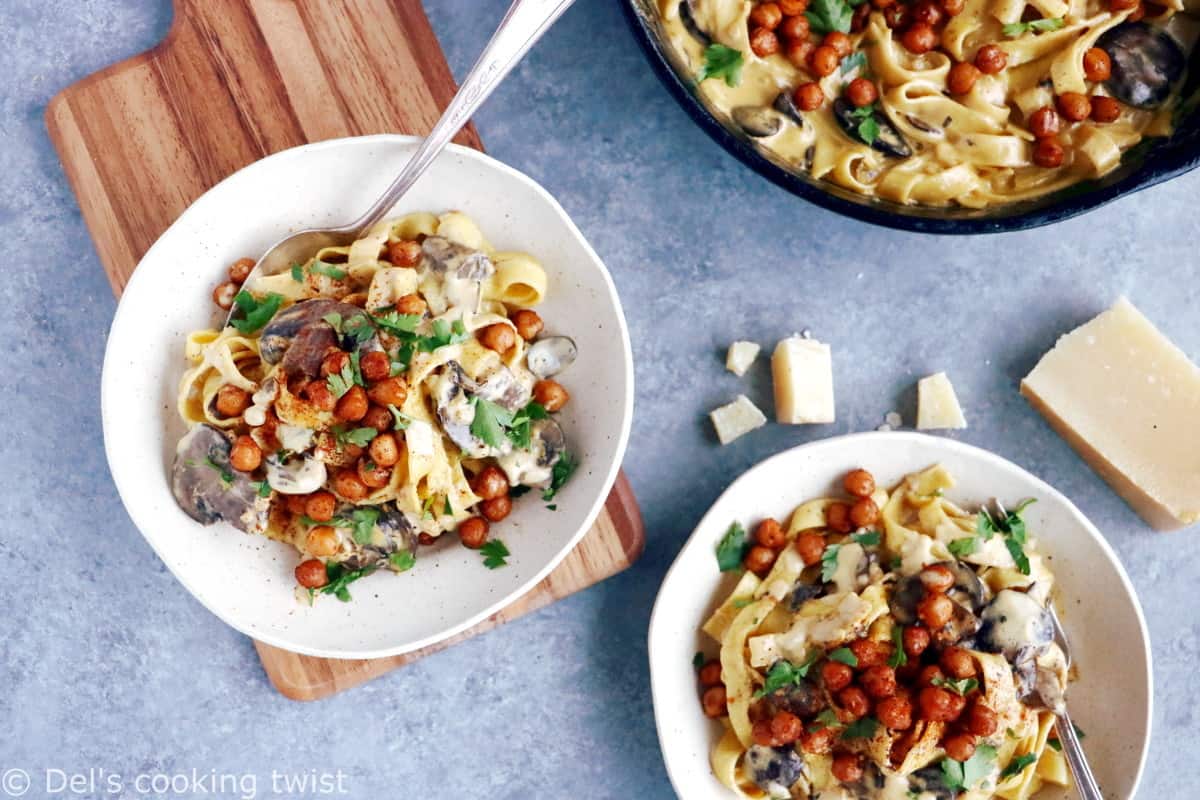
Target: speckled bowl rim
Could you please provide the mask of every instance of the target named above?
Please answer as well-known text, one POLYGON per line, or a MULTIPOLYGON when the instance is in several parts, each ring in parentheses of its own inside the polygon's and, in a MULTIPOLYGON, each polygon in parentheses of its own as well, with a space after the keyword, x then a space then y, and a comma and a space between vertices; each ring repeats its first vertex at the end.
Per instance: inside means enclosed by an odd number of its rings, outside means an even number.
MULTIPOLYGON (((1062 493, 1018 465, 987 450, 950 439, 914 432, 865 432, 832 437, 791 448, 760 461, 734 480, 717 498, 686 541, 664 577, 652 610, 647 638, 652 695, 657 734, 668 775, 677 795, 684 800, 706 800, 731 797, 733 793, 699 794, 691 790, 697 774, 712 775, 707 750, 699 762, 672 745, 677 741, 670 729, 678 709, 668 701, 668 688, 680 680, 675 651, 665 652, 679 629, 672 598, 680 591, 710 594, 716 589, 704 577, 681 581, 680 577, 689 567, 690 553, 702 547, 709 555, 731 520, 723 506, 748 485, 770 486, 764 475, 779 473, 789 474, 788 467, 802 456, 812 456, 860 447, 912 449, 918 451, 910 470, 921 469, 949 455, 974 461, 1027 487, 1027 495, 1057 505, 1073 519, 1116 573, 1136 620, 1146 677, 1144 723, 1146 732, 1138 754, 1138 767, 1125 800, 1135 797, 1146 766, 1152 735, 1154 695, 1153 659, 1149 631, 1138 595, 1117 554, 1094 524, 1062 493)), ((696 699, 686 713, 706 723, 696 699)), ((758 508, 744 508, 737 519, 758 513, 758 508)), ((1039 530, 1039 539, 1052 542, 1055 535, 1039 530)), ((1134 657, 1135 647, 1128 647, 1126 657, 1134 657)))

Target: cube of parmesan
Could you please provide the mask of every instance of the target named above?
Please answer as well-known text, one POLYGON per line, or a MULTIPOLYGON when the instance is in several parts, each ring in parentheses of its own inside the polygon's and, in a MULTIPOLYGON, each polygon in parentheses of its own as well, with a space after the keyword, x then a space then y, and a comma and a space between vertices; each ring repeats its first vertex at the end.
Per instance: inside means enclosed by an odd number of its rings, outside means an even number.
POLYGON ((967 424, 953 387, 944 371, 921 379, 918 383, 918 417, 917 430, 954 429, 966 429, 967 424))
POLYGON ((744 376, 757 357, 761 349, 758 344, 746 341, 736 341, 729 346, 726 363, 726 368, 731 372, 739 377, 744 376))
POLYGON ((744 395, 739 395, 735 401, 720 407, 709 413, 719 440, 722 445, 728 444, 743 435, 766 424, 766 416, 744 395))
POLYGON ((831 354, 830 347, 815 340, 794 336, 779 342, 772 356, 772 368, 777 422, 784 424, 815 424, 835 422, 835 412, 831 354))

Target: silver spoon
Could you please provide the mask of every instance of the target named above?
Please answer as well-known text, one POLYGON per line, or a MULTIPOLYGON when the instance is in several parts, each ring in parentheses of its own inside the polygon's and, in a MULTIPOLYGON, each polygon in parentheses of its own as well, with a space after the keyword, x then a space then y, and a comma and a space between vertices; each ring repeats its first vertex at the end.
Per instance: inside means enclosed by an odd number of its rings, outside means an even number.
POLYGON ((268 249, 243 283, 248 287, 256 277, 281 273, 296 263, 304 263, 323 247, 348 245, 388 214, 402 196, 408 191, 526 53, 575 0, 515 0, 483 52, 440 119, 398 176, 378 200, 358 219, 339 227, 305 230, 286 237, 268 249))
MULTIPOLYGON (((1057 717, 1056 728, 1063 752, 1076 783, 1081 800, 1104 800, 1067 709, 1064 695, 1060 692, 1051 697, 1042 696, 1043 702, 1057 717)), ((1068 639, 1051 601, 1048 606, 1055 634, 1055 640, 1063 652, 1068 669, 1073 661, 1068 639)))

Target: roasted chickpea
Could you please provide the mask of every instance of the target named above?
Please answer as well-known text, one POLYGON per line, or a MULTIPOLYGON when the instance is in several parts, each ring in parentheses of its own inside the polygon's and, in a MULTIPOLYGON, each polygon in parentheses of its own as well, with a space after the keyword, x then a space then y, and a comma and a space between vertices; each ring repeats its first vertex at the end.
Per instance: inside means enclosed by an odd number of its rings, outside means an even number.
POLYGON ((912 714, 912 702, 907 696, 895 695, 882 700, 875 706, 875 716, 887 729, 899 731, 911 728, 913 723, 912 714))
POLYGON ((343 421, 357 422, 365 416, 370 405, 366 390, 360 386, 354 385, 338 399, 334 411, 335 417, 343 421))
POLYGON ((914 22, 925 24, 935 28, 942 22, 943 16, 943 11, 938 5, 930 0, 922 0, 915 4, 912 11, 912 18, 914 22))
POLYGON ((855 8, 852 16, 851 25, 851 32, 856 33, 862 32, 866 27, 869 20, 871 9, 869 5, 864 2, 855 8))
POLYGON ((933 686, 937 682, 944 681, 946 676, 940 667, 936 665, 928 665, 922 668, 917 680, 917 687, 924 688, 933 686))
POLYGON ((806 731, 801 738, 801 747, 805 752, 813 754, 826 754, 831 752, 837 733, 835 729, 827 727, 823 727, 813 731, 806 731))
POLYGON ((822 77, 828 76, 836 70, 840 60, 836 50, 830 46, 824 44, 815 48, 810 57, 809 69, 815 74, 822 77))
POLYGON ((359 479, 368 487, 372 489, 378 489, 387 485, 391 477, 391 470, 377 464, 369 458, 362 458, 357 463, 356 469, 359 479))
POLYGON ((854 528, 860 528, 873 526, 879 520, 879 510, 875 503, 869 498, 859 498, 851 507, 848 514, 850 522, 854 528))
POLYGON ((480 504, 480 513, 491 522, 498 522, 503 520, 511 513, 512 507, 512 502, 509 496, 503 495, 492 499, 484 500, 480 504))
POLYGON ((870 497, 874 493, 876 486, 873 474, 864 469, 856 469, 847 473, 843 481, 843 486, 847 493, 855 497, 864 498, 870 497))
POLYGON ((371 351, 361 355, 359 366, 363 377, 370 381, 378 381, 390 376, 391 368, 390 360, 384 351, 371 351))
MULTIPOLYGON (((860 77, 851 81, 846 90, 847 99, 856 107, 861 108, 874 103, 878 98, 878 91, 874 83, 868 79, 860 77)), ((859 502, 872 502, 867 498, 862 498, 859 502)), ((859 506, 856 502, 855 507, 859 506)))
POLYGON ((393 405, 399 408, 403 405, 407 397, 407 385, 402 377, 394 376, 375 383, 366 393, 372 402, 382 406, 393 405))
POLYGON ((364 499, 368 493, 367 487, 360 479, 354 470, 344 468, 335 474, 332 484, 334 490, 338 495, 351 501, 364 499))
POLYGON ((796 538, 796 547, 806 567, 820 562, 826 547, 824 538, 820 535, 812 532, 803 532, 796 538))
POLYGON ((756 527, 755 538, 758 544, 777 550, 783 548, 787 542, 786 534, 779 522, 772 518, 766 518, 756 527))
POLYGON ((790 17, 794 17, 803 15, 807 9, 809 4, 809 0, 778 0, 778 5, 785 16, 790 17))
POLYGON ((862 671, 880 665, 886 664, 892 649, 890 645, 867 638, 860 638, 847 645, 857 660, 857 670, 862 671))
POLYGON ((487 541, 489 528, 488 522, 484 518, 476 516, 467 519, 459 524, 458 533, 463 545, 472 549, 478 549, 487 541))
POLYGON ((394 308, 398 314, 410 316, 422 316, 426 313, 427 307, 426 301, 419 294, 408 294, 402 296, 395 301, 394 308))
POLYGON ((1137 22, 1142 20, 1146 15, 1146 4, 1142 2, 1139 2, 1126 18, 1126 22, 1137 22))
POLYGON ((901 41, 906 49, 915 54, 923 54, 928 52, 938 45, 939 37, 935 30, 929 25, 922 23, 914 23, 902 34, 901 41))
POLYGON ((839 60, 848 56, 853 51, 853 45, 848 35, 839 31, 831 31, 822 39, 822 46, 831 47, 837 54, 839 60))
POLYGON ((289 513, 298 516, 306 514, 306 503, 309 495, 283 495, 285 507, 289 513))
POLYGON ((368 451, 370 457, 379 467, 389 468, 395 465, 400 459, 400 448, 394 433, 383 433, 376 436, 370 443, 368 451))
POLYGON ((306 384, 301 391, 301 395, 320 410, 329 412, 335 409, 338 401, 324 380, 315 380, 306 384))
POLYGON ((974 86, 981 74, 979 70, 974 64, 967 62, 957 62, 950 70, 947 77, 947 84, 951 93, 960 96, 968 94, 974 86))
POLYGON ((885 664, 870 667, 864 671, 859 680, 866 693, 872 698, 877 700, 891 697, 896 694, 897 686, 895 669, 885 664))
POLYGON ((850 686, 836 693, 836 700, 841 709, 852 719, 858 719, 866 715, 870 709, 870 703, 864 691, 859 686, 850 686))
POLYGON ((997 74, 1005 69, 1008 58, 1007 53, 997 45, 991 44, 982 47, 977 51, 974 61, 976 67, 985 74, 997 74))
POLYGON ((229 460, 234 469, 243 472, 251 472, 260 466, 262 459, 262 451, 258 444, 248 435, 243 435, 236 438, 230 453, 229 460))
POLYGON ((761 719, 753 723, 751 731, 751 737, 755 744, 765 747, 774 747, 776 743, 771 728, 769 719, 761 719))
POLYGON ((228 269, 228 273, 231 281, 239 285, 243 283, 256 265, 255 259, 247 258, 241 258, 231 264, 228 269))
POLYGON ((1100 82, 1108 80, 1111 76, 1111 59, 1106 51, 1096 46, 1085 51, 1083 58, 1083 68, 1086 78, 1091 81, 1100 82))
POLYGON ((928 647, 931 640, 930 632, 926 628, 914 625, 905 628, 902 635, 903 646, 906 654, 913 657, 919 657, 928 647))
POLYGON ((779 711, 770 720, 770 726, 773 737, 778 744, 776 746, 788 745, 798 740, 804 732, 804 724, 798 716, 788 711, 779 711))
POLYGON ((953 712, 954 704, 952 693, 939 687, 927 687, 920 690, 918 697, 918 703, 921 718, 930 721, 950 722, 956 717, 953 712))
POLYGON ((854 783, 862 779, 863 771, 862 760, 860 756, 849 753, 841 753, 834 757, 831 768, 831 773, 835 778, 844 783, 854 783))
POLYGON ((239 293, 239 286, 232 282, 226 282, 215 287, 212 296, 213 302, 221 309, 227 311, 231 309, 233 305, 235 296, 239 293))
POLYGON ((304 502, 304 509, 303 513, 313 520, 320 522, 327 522, 333 519, 337 505, 337 498, 330 492, 322 490, 307 496, 304 502))
POLYGON ((929 593, 917 604, 917 611, 918 617, 926 627, 933 631, 941 628, 949 622, 953 614, 954 603, 945 594, 929 593))
POLYGON ((954 720, 958 720, 965 711, 967 701, 965 697, 955 692, 950 692, 950 710, 954 720))
POLYGON ((418 534, 418 543, 422 546, 430 546, 436 542, 436 537, 426 532, 422 532, 418 534))
MULTIPOLYGON (((715 685, 706 689, 702 695, 702 705, 705 715, 711 718, 719 718, 727 713, 727 701, 726 690, 723 685, 715 685)), ((481 541, 479 546, 483 546, 481 541)))
POLYGON ((956 16, 964 10, 965 6, 965 0, 941 0, 941 7, 945 14, 951 17, 956 16))
POLYGON ((551 379, 543 379, 534 384, 532 395, 535 401, 542 405, 550 413, 556 412, 563 408, 569 400, 569 393, 561 384, 551 379))
POLYGON ((849 686, 853 679, 853 670, 846 664, 831 660, 827 660, 822 663, 820 672, 823 683, 830 693, 835 693, 849 686))
POLYGON ((764 27, 755 27, 750 35, 750 43, 751 49, 755 54, 761 58, 765 58, 778 52, 780 48, 780 44, 777 35, 771 30, 764 27))
POLYGON ((806 42, 810 34, 810 24, 807 18, 802 15, 786 17, 779 30, 780 33, 794 44, 806 42))
POLYGON ((797 107, 804 111, 811 111, 821 107, 825 99, 823 91, 817 83, 813 82, 806 82, 798 86, 795 91, 793 97, 797 107))
POLYGON ((403 267, 415 267, 420 264, 422 257, 422 248, 420 243, 410 240, 388 243, 388 251, 389 259, 394 266, 403 267))
POLYGON ((364 427, 371 427, 381 433, 391 429, 394 423, 394 417, 388 409, 378 405, 371 405, 368 409, 367 413, 361 421, 364 427))
POLYGON ((240 416, 251 403, 250 394, 245 390, 231 384, 224 384, 218 389, 215 399, 216 410, 224 417, 228 418, 240 416))
POLYGON ((332 526, 314 526, 308 532, 305 544, 305 551, 312 556, 328 557, 334 555, 337 551, 340 543, 338 533, 332 526))
POLYGON ((995 711, 982 702, 976 701, 969 710, 965 721, 965 727, 973 735, 987 737, 995 733, 999 725, 998 717, 995 711))
POLYGON ((490 465, 481 470, 475 477, 472 483, 472 490, 483 499, 488 500, 507 495, 509 488, 509 482, 504 472, 498 466, 490 465))
POLYGON ((973 659, 965 649, 953 645, 943 651, 939 660, 940 665, 946 673, 956 679, 960 680, 973 677, 976 673, 976 667, 973 659))
POLYGON ((974 755, 976 748, 975 738, 968 733, 958 733, 948 737, 943 741, 942 745, 948 757, 959 762, 964 762, 968 760, 974 755))
POLYGON ((784 56, 795 68, 804 70, 808 69, 809 61, 812 51, 816 48, 812 42, 804 40, 795 40, 790 43, 784 51, 784 56))
POLYGON ((1061 166, 1065 157, 1065 151, 1061 144, 1052 138, 1043 138, 1038 140, 1033 153, 1033 160, 1036 165, 1046 168, 1055 168, 1061 166))
POLYGON ((896 0, 871 0, 872 7, 876 9, 883 10, 896 6, 896 0))
POLYGON ((826 510, 826 526, 837 533, 848 533, 852 528, 849 516, 850 507, 844 503, 836 502, 829 505, 826 510))
POLYGON ((296 567, 294 572, 297 583, 302 587, 312 589, 319 588, 328 584, 328 577, 325 565, 319 559, 310 559, 302 562, 296 567))
POLYGON ((348 353, 339 349, 331 349, 322 361, 320 371, 321 375, 327 377, 331 375, 338 374, 350 363, 350 358, 348 353))
POLYGON ((1091 102, 1087 96, 1076 92, 1064 92, 1056 97, 1056 105, 1059 112, 1065 119, 1075 122, 1087 119, 1091 112, 1091 102))
POLYGON ((776 2, 761 2, 755 6, 749 15, 749 20, 753 25, 765 28, 769 30, 773 30, 779 26, 783 18, 783 13, 779 6, 776 2))
POLYGON ((1037 138, 1053 137, 1059 132, 1061 124, 1057 112, 1049 106, 1045 106, 1038 109, 1031 114, 1028 122, 1029 130, 1037 138))
POLYGON ((910 17, 908 4, 892 2, 883 9, 885 22, 888 27, 893 30, 906 28, 910 17))
POLYGON ((510 320, 516 328, 518 335, 526 341, 532 341, 540 334, 544 326, 542 319, 536 312, 528 309, 523 309, 515 312, 510 316, 510 320))
POLYGON ((1123 11, 1132 9, 1136 7, 1140 4, 1141 0, 1109 0, 1109 9, 1115 12, 1123 11))
POLYGON ((1097 95, 1091 98, 1092 107, 1091 112, 1091 119, 1098 123, 1110 123, 1116 121, 1120 115, 1120 105, 1116 100, 1110 97, 1097 95))
POLYGON ((503 354, 510 350, 516 343, 516 334, 511 326, 503 323, 495 323, 484 328, 477 333, 477 338, 483 346, 496 352, 503 354))
POLYGON ((942 564, 933 564, 923 568, 919 576, 923 586, 927 592, 936 593, 944 593, 948 591, 954 586, 955 580, 954 573, 946 566, 942 564))
POLYGON ((761 577, 766 575, 774 564, 777 555, 775 551, 769 548, 757 545, 749 550, 744 559, 744 566, 750 571, 761 577))
POLYGON ((713 659, 706 662, 699 671, 698 678, 701 685, 705 687, 714 686, 722 684, 721 664, 718 660, 713 659))

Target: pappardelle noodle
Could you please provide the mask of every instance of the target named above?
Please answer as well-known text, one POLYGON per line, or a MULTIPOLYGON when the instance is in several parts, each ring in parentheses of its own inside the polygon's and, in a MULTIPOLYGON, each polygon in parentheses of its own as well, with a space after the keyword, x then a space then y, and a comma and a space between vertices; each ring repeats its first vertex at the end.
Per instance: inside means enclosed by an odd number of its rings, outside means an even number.
POLYGON ((698 81, 697 92, 717 111, 726 114, 754 144, 796 172, 806 172, 852 191, 904 204, 981 208, 1037 197, 1116 170, 1127 152, 1145 138, 1167 136, 1181 107, 1177 91, 1198 29, 1195 20, 1181 14, 1184 0, 952 0, 658 0, 666 34, 698 81))
POLYGON ((872 474, 859 468, 844 476, 847 498, 818 498, 798 506, 785 527, 771 518, 760 522, 752 538, 736 523, 716 550, 722 570, 745 570, 736 586, 702 628, 720 648, 717 659, 696 655, 704 712, 725 726, 710 757, 715 776, 738 796, 830 800, 939 800, 943 798, 1027 800, 1048 784, 1067 786, 1068 770, 1055 738, 1052 708, 1062 704, 1069 673, 1047 610, 1055 581, 1020 513, 1025 508, 967 511, 944 497, 954 480, 944 467, 936 466, 908 476, 891 491, 876 486, 872 474))
POLYGON ((226 328, 196 331, 186 338, 187 369, 179 385, 178 411, 190 428, 179 443, 173 469, 173 491, 181 509, 205 525, 220 521, 294 546, 301 556, 295 579, 311 600, 318 592, 349 600, 348 584, 382 568, 402 573, 414 566, 419 548, 454 530, 465 546, 481 550, 486 568, 502 567, 510 553, 502 540, 490 537, 490 525, 508 517, 515 498, 533 488, 549 503, 576 465, 555 415, 569 400, 568 390, 552 378, 574 361, 577 347, 569 337, 543 335, 544 322, 534 309, 547 292, 547 274, 526 252, 496 252, 475 223, 461 212, 411 214, 379 223, 349 246, 327 247, 278 275, 251 274, 254 260, 238 260, 212 296, 219 308, 235 310, 226 328))

